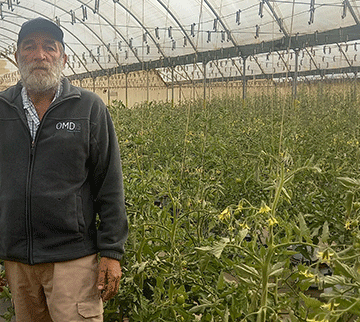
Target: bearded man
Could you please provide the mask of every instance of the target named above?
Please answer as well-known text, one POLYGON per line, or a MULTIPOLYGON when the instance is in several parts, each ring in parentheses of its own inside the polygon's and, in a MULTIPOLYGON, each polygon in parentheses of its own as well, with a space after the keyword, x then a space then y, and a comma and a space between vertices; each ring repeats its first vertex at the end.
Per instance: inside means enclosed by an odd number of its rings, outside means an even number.
POLYGON ((0 259, 4 259, 6 275, 13 298, 17 322, 27 322, 102 321, 103 302, 111 298, 117 293, 121 276, 120 262, 128 232, 128 225, 125 209, 120 155, 112 121, 105 105, 96 94, 71 85, 62 74, 67 58, 64 50, 63 31, 48 19, 37 18, 23 23, 18 36, 16 58, 21 77, 21 81, 0 94, 0 259))

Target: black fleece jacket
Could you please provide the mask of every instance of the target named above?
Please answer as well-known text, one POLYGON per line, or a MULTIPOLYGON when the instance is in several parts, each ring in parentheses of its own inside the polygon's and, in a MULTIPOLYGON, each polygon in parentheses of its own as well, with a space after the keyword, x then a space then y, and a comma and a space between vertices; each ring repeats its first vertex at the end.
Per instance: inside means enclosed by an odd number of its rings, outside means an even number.
POLYGON ((41 121, 35 140, 32 141, 23 108, 20 83, 0 93, 0 258, 31 264, 71 260, 99 252, 103 256, 120 259, 124 251, 124 246, 128 233, 128 224, 125 209, 120 155, 114 127, 107 109, 101 99, 94 93, 72 86, 66 78, 63 81, 63 94, 52 103, 41 121))

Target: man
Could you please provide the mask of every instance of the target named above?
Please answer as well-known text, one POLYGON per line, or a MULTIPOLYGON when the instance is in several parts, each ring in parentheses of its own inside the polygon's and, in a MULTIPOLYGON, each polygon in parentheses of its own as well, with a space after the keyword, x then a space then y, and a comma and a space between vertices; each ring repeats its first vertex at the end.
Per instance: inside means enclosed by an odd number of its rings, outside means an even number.
POLYGON ((18 35, 17 50, 15 56, 21 76, 21 81, 0 94, 0 259, 5 260, 5 269, 14 303, 17 322, 102 321, 102 302, 117 294, 121 273, 120 261, 128 232, 128 225, 125 211, 120 156, 114 128, 106 107, 99 97, 93 93, 73 86, 61 74, 67 60, 64 50, 63 31, 48 19, 38 18, 24 23, 18 35), (97 252, 101 257, 98 265, 97 252))

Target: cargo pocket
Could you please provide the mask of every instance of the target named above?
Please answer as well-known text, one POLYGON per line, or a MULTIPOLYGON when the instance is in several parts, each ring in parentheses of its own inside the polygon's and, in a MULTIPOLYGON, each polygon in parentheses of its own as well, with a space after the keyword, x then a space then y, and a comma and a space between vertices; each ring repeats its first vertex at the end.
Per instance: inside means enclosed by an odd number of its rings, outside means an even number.
POLYGON ((103 305, 101 299, 97 298, 96 299, 92 299, 85 302, 82 302, 77 304, 78 314, 83 317, 83 318, 88 319, 99 317, 100 318, 93 321, 102 321, 101 317, 103 312, 103 305))

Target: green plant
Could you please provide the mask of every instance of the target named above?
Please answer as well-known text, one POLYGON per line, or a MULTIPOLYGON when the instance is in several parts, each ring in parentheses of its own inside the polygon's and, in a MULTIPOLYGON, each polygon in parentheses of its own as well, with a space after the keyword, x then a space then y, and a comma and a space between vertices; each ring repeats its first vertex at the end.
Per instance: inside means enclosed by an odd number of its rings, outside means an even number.
POLYGON ((204 106, 203 102, 185 102, 179 105, 151 102, 129 109, 117 103, 109 107, 115 124, 122 156, 126 200, 130 226, 130 233, 122 263, 124 273, 119 294, 105 305, 105 322, 121 321, 126 316, 131 321, 300 321, 346 322, 355 320, 359 315, 358 300, 358 252, 360 243, 359 222, 359 199, 360 117, 352 85, 338 92, 333 85, 322 84, 317 87, 300 86, 297 101, 276 91, 272 94, 256 93, 243 102, 239 97, 215 97, 204 106), (318 295, 313 297, 311 290, 316 288, 318 295))

